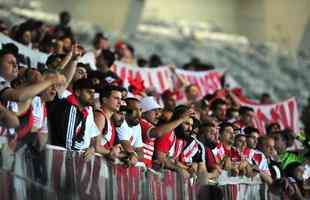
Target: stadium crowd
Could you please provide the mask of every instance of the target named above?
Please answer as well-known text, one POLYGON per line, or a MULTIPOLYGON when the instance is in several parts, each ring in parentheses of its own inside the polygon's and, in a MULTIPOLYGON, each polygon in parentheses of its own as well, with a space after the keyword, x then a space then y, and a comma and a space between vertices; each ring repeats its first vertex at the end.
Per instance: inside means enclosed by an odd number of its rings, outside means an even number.
MULTIPOLYGON (((310 156, 308 151, 310 109, 306 107, 301 118, 305 125, 304 136, 297 133, 276 123, 267 124, 266 134, 262 134, 253 124, 254 112, 253 108, 240 105, 234 92, 230 88, 221 89, 200 99, 199 90, 195 84, 190 84, 175 73, 175 65, 170 67, 177 84, 172 88, 161 93, 144 87, 142 82, 131 80, 129 87, 124 87, 123 82, 113 70, 115 61, 142 66, 155 67, 162 66, 160 56, 154 55, 149 59, 136 61, 133 45, 120 40, 113 46, 103 33, 96 34, 93 41, 93 50, 86 51, 75 39, 75 35, 70 27, 70 13, 62 12, 57 27, 31 19, 9 28, 4 22, 0 22, 0 32, 28 47, 45 53, 49 55, 45 66, 40 68, 25 67, 17 46, 11 43, 3 44, 0 50, 0 116, 1 128, 0 136, 8 138, 8 145, 2 149, 2 154, 16 152, 25 145, 29 146, 39 152, 44 150, 46 144, 60 146, 73 151, 83 151, 86 160, 98 153, 115 163, 122 163, 129 166, 142 165, 157 172, 166 169, 178 172, 185 178, 204 179, 205 183, 215 182, 224 169, 231 176, 259 177, 268 185, 271 193, 280 194, 292 199, 309 199, 310 156), (182 91, 186 94, 186 101, 179 105, 176 98, 182 91)), ((213 66, 204 66, 199 61, 185 64, 184 68, 194 70, 213 69, 213 66)), ((272 104, 270 94, 262 94, 261 104, 272 104)))

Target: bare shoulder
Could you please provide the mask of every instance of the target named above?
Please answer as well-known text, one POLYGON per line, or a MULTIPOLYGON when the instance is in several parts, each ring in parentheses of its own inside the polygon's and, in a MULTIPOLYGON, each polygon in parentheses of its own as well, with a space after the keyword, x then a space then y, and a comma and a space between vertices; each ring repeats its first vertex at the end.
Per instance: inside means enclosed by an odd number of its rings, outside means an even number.
POLYGON ((105 124, 105 117, 103 113, 101 112, 103 111, 97 110, 94 112, 94 116, 95 122, 98 128, 102 130, 104 128, 105 124))

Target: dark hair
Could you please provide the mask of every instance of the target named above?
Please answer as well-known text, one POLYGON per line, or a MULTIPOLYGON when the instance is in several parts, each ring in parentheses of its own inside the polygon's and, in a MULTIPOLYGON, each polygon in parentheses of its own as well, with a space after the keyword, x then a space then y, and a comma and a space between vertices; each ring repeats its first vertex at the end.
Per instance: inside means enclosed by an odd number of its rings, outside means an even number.
POLYGON ((104 40, 108 40, 108 39, 103 33, 99 32, 95 34, 97 35, 94 36, 93 42, 93 46, 96 46, 98 42, 102 39, 104 40))
POLYGON ((80 89, 95 89, 95 85, 93 83, 91 79, 86 78, 84 79, 80 79, 75 82, 73 86, 73 89, 74 91, 80 89))
POLYGON ((156 54, 152 54, 149 59, 149 65, 150 67, 154 67, 154 68, 162 65, 162 62, 160 56, 156 54))
POLYGON ((220 124, 219 127, 219 134, 222 135, 227 127, 233 127, 233 124, 232 123, 224 122, 220 124))
POLYGON ((200 128, 200 124, 201 124, 200 120, 196 119, 198 118, 193 118, 193 124, 192 128, 193 130, 197 128, 199 129, 200 128))
POLYGON ((259 133, 259 130, 253 127, 246 127, 244 130, 245 135, 250 136, 251 133, 255 132, 259 133))
POLYGON ((100 101, 101 105, 103 103, 102 100, 103 98, 107 98, 111 96, 112 92, 113 91, 117 91, 122 92, 126 90, 122 87, 117 86, 113 85, 107 85, 101 89, 99 93, 100 93, 100 101))
POLYGON ((65 17, 71 17, 70 13, 67 11, 63 11, 59 13, 59 16, 61 19, 65 17))
POLYGON ((135 54, 135 50, 133 46, 131 45, 132 44, 126 43, 126 45, 129 50, 134 57, 135 54))
POLYGON ((103 81, 106 77, 105 73, 104 73, 100 71, 96 71, 90 70, 87 74, 87 78, 91 79, 96 78, 100 79, 100 81, 103 81))
POLYGON ((287 147, 288 145, 289 147, 289 142, 293 141, 295 139, 293 135, 290 133, 288 129, 284 129, 286 130, 279 131, 275 133, 274 133, 271 135, 275 138, 274 139, 282 138, 281 139, 285 141, 287 147))
POLYGON ((19 55, 19 50, 17 46, 13 43, 7 43, 2 45, 2 49, 0 49, 9 53, 11 53, 15 55, 17 58, 18 53, 19 55))
POLYGON ((13 54, 17 59, 18 55, 18 47, 13 43, 5 43, 7 44, 3 44, 1 49, 0 52, 0 59, 1 59, 7 54, 13 54))
POLYGON ((79 62, 78 64, 77 62, 77 67, 80 67, 85 69, 87 73, 87 77, 91 71, 92 72, 90 65, 88 64, 83 63, 79 62))
POLYGON ((71 40, 72 44, 74 44, 76 42, 73 35, 68 33, 65 34, 59 38, 59 40, 63 40, 68 38, 69 39, 71 40))
POLYGON ((200 124, 199 129, 207 128, 211 127, 215 127, 215 124, 214 124, 210 122, 205 122, 200 124))
POLYGON ((262 136, 258 138, 257 147, 258 150, 263 151, 263 145, 266 144, 269 139, 275 140, 274 139, 274 137, 266 135, 265 135, 263 136, 262 136))
POLYGON ((232 119, 233 117, 233 112, 238 112, 239 114, 239 110, 235 108, 231 108, 227 109, 227 114, 226 114, 228 119, 232 119))
POLYGON ((47 53, 47 49, 50 48, 55 47, 56 45, 57 38, 54 36, 50 34, 46 34, 43 38, 39 45, 39 50, 44 52, 47 53))
POLYGON ((269 123, 271 124, 267 125, 266 130, 267 134, 271 134, 272 127, 275 126, 279 126, 280 127, 279 123, 275 122, 273 123, 269 123))
POLYGON ((27 31, 32 31, 33 29, 32 23, 31 21, 27 21, 23 23, 19 25, 19 26, 14 37, 14 41, 15 40, 19 42, 22 42, 22 38, 23 34, 27 31))
POLYGON ((216 99, 212 102, 211 107, 210 107, 212 111, 216 110, 220 105, 226 105, 226 102, 222 99, 218 98, 216 99))
POLYGON ((239 133, 238 135, 237 133, 234 139, 235 140, 241 137, 246 137, 246 135, 242 134, 239 133))
POLYGON ((115 59, 115 55, 112 51, 105 49, 103 49, 100 54, 100 55, 105 61, 108 67, 111 67, 114 63, 115 59))
POLYGON ((261 99, 263 97, 268 97, 269 99, 270 95, 271 94, 264 92, 266 93, 262 93, 261 95, 261 99))
POLYGON ((201 106, 202 108, 207 107, 211 106, 210 105, 210 101, 213 99, 214 95, 212 94, 208 94, 204 96, 201 100, 201 106))
POLYGON ((171 122, 172 121, 177 119, 188 110, 190 109, 190 107, 186 105, 177 105, 179 106, 175 107, 173 114, 171 118, 171 122))
POLYGON ((303 164, 297 161, 295 161, 291 163, 286 166, 284 170, 284 175, 287 177, 293 177, 294 179, 294 173, 295 169, 301 165, 303 164))
POLYGON ((145 67, 148 63, 148 61, 142 57, 141 57, 137 59, 137 63, 139 67, 145 67))
POLYGON ((133 97, 128 97, 130 98, 126 98, 123 100, 127 103, 125 104, 129 104, 129 102, 136 101, 140 102, 139 101, 138 99, 133 97))
POLYGON ((254 109, 250 107, 246 106, 241 106, 239 109, 239 114, 242 116, 246 114, 248 112, 254 112, 254 109))

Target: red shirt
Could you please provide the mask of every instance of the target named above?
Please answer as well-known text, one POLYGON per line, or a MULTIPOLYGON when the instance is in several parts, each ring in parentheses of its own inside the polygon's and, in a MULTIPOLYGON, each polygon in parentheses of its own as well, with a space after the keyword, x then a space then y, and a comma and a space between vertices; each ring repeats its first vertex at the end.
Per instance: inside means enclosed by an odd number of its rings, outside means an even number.
POLYGON ((238 161, 240 157, 241 158, 239 154, 235 149, 236 148, 231 147, 230 149, 225 148, 224 145, 221 144, 221 143, 217 145, 212 151, 216 161, 218 164, 225 158, 223 157, 227 157, 231 158, 232 161, 238 161))
POLYGON ((164 153, 168 153, 169 151, 172 147, 175 142, 175 137, 174 132, 170 131, 172 132, 165 133, 162 137, 157 140, 155 144, 156 150, 157 151, 164 153))
POLYGON ((142 136, 143 144, 144 162, 147 167, 152 167, 152 160, 154 152, 154 144, 155 138, 150 138, 149 133, 154 126, 151 123, 144 119, 141 119, 140 121, 142 136))
POLYGON ((216 160, 213 154, 212 149, 208 148, 206 148, 205 150, 206 154, 205 152, 206 159, 206 163, 208 170, 210 170, 214 169, 217 164, 216 160))
POLYGON ((158 151, 164 153, 166 153, 168 157, 175 159, 176 159, 181 155, 183 147, 184 147, 185 143, 183 140, 179 139, 177 139, 173 131, 166 133, 160 138, 156 140, 156 145, 155 143, 156 151, 158 151))

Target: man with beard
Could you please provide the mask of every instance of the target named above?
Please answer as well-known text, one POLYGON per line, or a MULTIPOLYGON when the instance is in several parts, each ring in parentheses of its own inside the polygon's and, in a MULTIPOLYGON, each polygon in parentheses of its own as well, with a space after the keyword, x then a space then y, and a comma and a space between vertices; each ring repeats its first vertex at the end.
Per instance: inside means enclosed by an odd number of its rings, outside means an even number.
POLYGON ((88 159, 93 155, 95 151, 93 139, 100 133, 94 121, 93 111, 91 107, 94 101, 94 96, 95 90, 92 81, 88 79, 79 79, 74 85, 73 90, 73 94, 69 96, 65 99, 58 101, 57 104, 52 110, 50 114, 55 116, 51 118, 50 124, 51 126, 52 144, 62 146, 70 150, 86 150, 85 155, 86 159, 88 159), (56 119, 55 114, 57 117, 56 119))
POLYGON ((187 106, 181 105, 176 107, 172 120, 178 119, 182 119, 182 122, 171 132, 166 134, 160 138, 156 142, 156 156, 157 160, 154 162, 165 168, 170 169, 177 171, 183 175, 184 177, 188 177, 197 173, 201 173, 206 172, 205 159, 204 153, 204 148, 195 138, 191 136, 193 121, 194 111, 187 106))
POLYGON ((123 152, 127 155, 128 161, 130 165, 134 165, 136 164, 138 160, 143 162, 143 146, 141 128, 140 123, 141 113, 141 109, 139 105, 140 101, 137 98, 131 97, 125 99, 126 103, 127 106, 124 107, 125 111, 125 118, 122 123, 121 126, 116 128, 117 135, 123 148, 123 152))
POLYGON ((218 142, 218 132, 215 124, 213 123, 202 123, 199 128, 199 132, 198 139, 203 143, 205 147, 206 165, 209 172, 211 172, 216 176, 220 171, 220 169, 215 160, 215 158, 212 152, 212 148, 213 150, 216 146, 218 142))
POLYGON ((161 114, 161 107, 153 96, 148 96, 141 99, 140 106, 142 110, 142 118, 140 119, 140 123, 142 131, 142 139, 144 144, 143 148, 144 158, 144 162, 147 167, 152 167, 152 162, 154 151, 154 144, 156 139, 161 138, 164 134, 168 134, 187 119, 190 116, 194 115, 193 111, 189 109, 180 117, 170 121, 170 122, 159 125, 158 124, 161 114))

